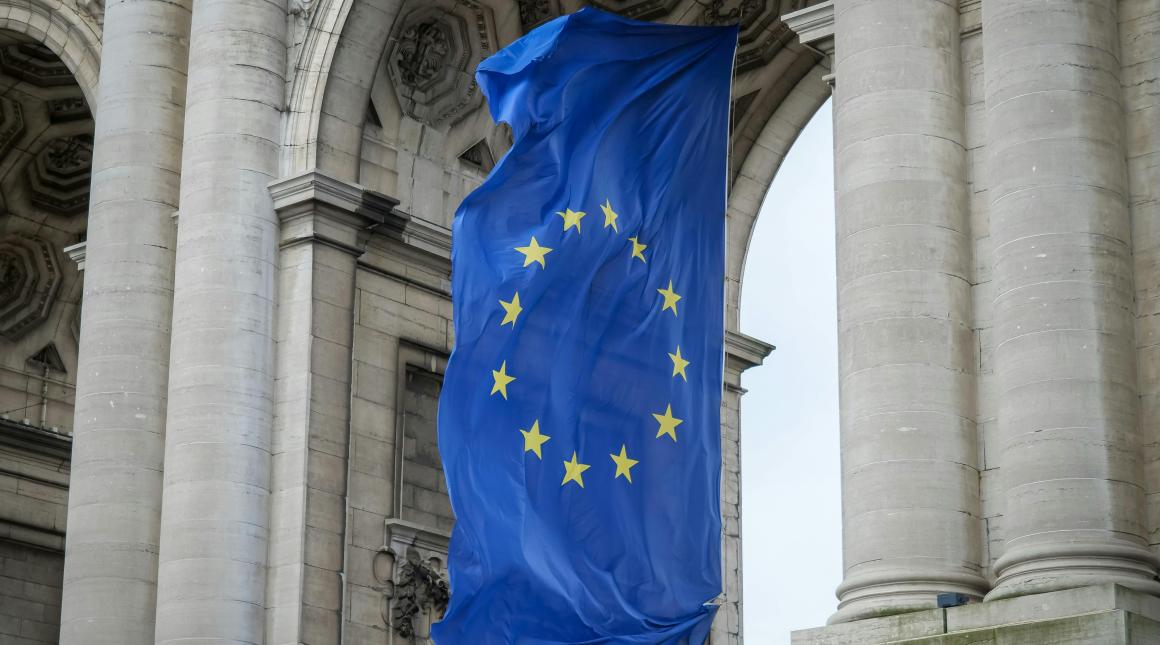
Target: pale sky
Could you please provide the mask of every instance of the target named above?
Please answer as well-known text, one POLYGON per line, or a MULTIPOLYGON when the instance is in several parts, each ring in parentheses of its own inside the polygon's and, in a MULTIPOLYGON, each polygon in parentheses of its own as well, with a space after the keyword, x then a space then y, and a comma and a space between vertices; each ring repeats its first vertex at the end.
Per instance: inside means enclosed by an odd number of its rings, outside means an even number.
POLYGON ((759 214, 742 282, 741 331, 778 346, 763 365, 744 373, 741 428, 744 637, 747 643, 788 645, 790 630, 821 626, 836 608, 835 589, 841 578, 840 487, 833 179, 832 116, 828 101, 800 135, 780 168, 759 214))

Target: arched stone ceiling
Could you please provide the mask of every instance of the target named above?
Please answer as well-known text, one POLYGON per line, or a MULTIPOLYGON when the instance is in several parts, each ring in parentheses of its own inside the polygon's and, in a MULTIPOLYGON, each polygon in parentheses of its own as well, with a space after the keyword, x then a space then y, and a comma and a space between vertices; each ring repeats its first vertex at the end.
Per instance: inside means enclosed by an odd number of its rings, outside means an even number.
MULTIPOLYGON (((300 4, 296 74, 291 90, 283 170, 288 175, 314 168, 348 181, 362 180, 368 158, 410 179, 404 184, 389 178, 379 188, 407 202, 422 181, 451 182, 442 198, 456 202, 484 165, 471 160, 497 157, 506 149, 503 135, 490 124, 472 77, 477 61, 552 17, 592 4, 632 17, 681 24, 741 24, 734 83, 729 240, 729 328, 737 329, 736 308, 748 239, 762 200, 781 160, 807 120, 829 95, 821 77, 826 73, 824 55, 799 43, 780 16, 814 4, 816 0, 458 0, 443 7, 440 0, 316 0, 300 4), (409 174, 420 170, 400 166, 399 155, 421 157, 425 154, 438 166, 464 168, 445 179, 417 180, 409 174), (426 127, 431 136, 406 145, 399 141, 408 137, 382 115, 396 109, 426 127), (385 127, 383 138, 396 143, 368 150, 366 132, 385 127), (418 147, 436 148, 436 141, 443 151, 423 153, 418 147), (391 147, 415 147, 401 153, 391 147)), ((443 226, 446 213, 419 213, 443 226)), ((415 196, 417 211, 423 196, 415 196)))

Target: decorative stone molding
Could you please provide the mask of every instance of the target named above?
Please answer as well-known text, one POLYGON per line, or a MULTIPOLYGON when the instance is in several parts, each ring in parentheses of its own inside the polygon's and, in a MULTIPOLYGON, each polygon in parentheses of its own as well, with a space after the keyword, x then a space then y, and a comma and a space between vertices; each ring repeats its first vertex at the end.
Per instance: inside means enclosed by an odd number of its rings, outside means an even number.
POLYGON ((397 200, 355 184, 342 181, 317 171, 310 171, 293 177, 277 180, 269 185, 275 209, 281 222, 281 247, 310 242, 326 244, 357 256, 363 254, 368 236, 393 216, 397 200))
POLYGON ((15 341, 48 318, 62 279, 54 248, 46 241, 23 235, 12 234, 0 239, 0 336, 10 341, 15 341))
POLYGON ((561 15, 559 0, 519 0, 518 4, 520 21, 525 32, 529 31, 539 25, 561 15))
POLYGON ((376 555, 373 568, 374 574, 384 594, 383 617, 392 634, 391 642, 396 645, 430 643, 430 625, 441 619, 449 598, 446 565, 450 535, 402 519, 386 519, 384 545, 376 555))
POLYGON ((87 248, 87 241, 83 241, 76 244, 63 248, 63 252, 76 264, 78 271, 83 272, 85 268, 85 263, 87 248))
POLYGON ((77 136, 56 138, 48 142, 27 167, 26 176, 29 184, 31 201, 39 206, 62 215, 72 215, 84 212, 88 205, 92 157, 92 143, 90 137, 77 136))
POLYGON ((419 121, 434 126, 452 123, 482 105, 482 93, 474 78, 474 72, 479 62, 495 51, 496 32, 491 8, 473 0, 438 0, 412 1, 407 4, 408 10, 396 21, 385 63, 400 104, 405 113, 419 121))
POLYGON ((52 87, 72 85, 76 83, 71 70, 50 50, 40 43, 14 43, 0 49, 0 69, 11 76, 41 87, 52 87))
POLYGON ((459 156, 460 160, 486 173, 490 172, 495 167, 495 157, 486 139, 481 139, 461 154, 459 156))
POLYGON ((641 20, 650 20, 665 17, 681 0, 600 0, 589 2, 594 6, 601 9, 618 13, 626 17, 641 20))
POLYGON ((4 157, 14 144, 25 131, 25 124, 21 104, 7 97, 0 97, 0 158, 4 157))
POLYGON ((726 368, 739 374, 750 368, 762 365, 764 361, 777 347, 750 336, 735 331, 726 331, 725 342, 726 368))
POLYGON ((75 96, 47 100, 46 105, 51 122, 59 122, 83 119, 89 118, 91 113, 87 102, 83 96, 75 96))
POLYGON ((99 25, 103 25, 104 15, 105 10, 104 5, 104 0, 77 0, 77 4, 82 10, 90 15, 99 25))
POLYGON ((785 14, 782 19, 793 32, 797 34, 801 43, 814 47, 828 56, 832 56, 834 49, 834 9, 833 0, 829 0, 785 14))

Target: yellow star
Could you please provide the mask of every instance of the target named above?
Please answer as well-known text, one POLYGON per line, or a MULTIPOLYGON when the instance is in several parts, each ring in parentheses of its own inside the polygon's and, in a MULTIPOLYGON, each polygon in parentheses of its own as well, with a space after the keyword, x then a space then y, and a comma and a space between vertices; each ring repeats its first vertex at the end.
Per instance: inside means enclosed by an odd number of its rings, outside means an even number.
POLYGON ((556 213, 564 219, 564 232, 568 231, 570 228, 575 227, 579 233, 581 229, 580 228, 581 219, 587 215, 586 212, 581 212, 573 211, 570 208, 563 212, 558 212, 556 213))
POLYGON ((606 201, 601 207, 605 217, 604 227, 606 228, 610 226, 614 229, 614 232, 618 232, 618 228, 617 221, 618 215, 612 208, 609 200, 607 198, 606 201))
POLYGON ((542 268, 546 268, 545 255, 554 249, 540 246, 535 237, 533 236, 528 246, 514 248, 525 256, 523 266, 526 267, 534 262, 538 262, 542 268))
POLYGON ((570 481, 575 481, 582 489, 584 486, 582 475, 583 472, 590 468, 591 466, 577 462, 577 453, 574 451, 570 461, 565 461, 564 465, 566 472, 563 480, 561 486, 565 485, 570 481))
POLYGON ((673 284, 671 279, 667 289, 656 289, 664 297, 664 301, 662 311, 669 309, 673 310, 674 316, 677 316, 677 302, 683 298, 673 290, 673 284))
POLYGON ((647 245, 639 243, 637 237, 628 237, 632 244, 631 257, 639 258, 643 262, 647 262, 642 252, 647 248, 647 245))
POLYGON ((638 460, 630 459, 626 453, 626 448, 623 443, 619 455, 613 454, 609 454, 616 465, 616 470, 614 479, 623 475, 629 483, 632 483, 631 474, 631 468, 640 462, 638 460))
POLYGON ((538 419, 533 423, 530 431, 521 429, 520 430, 524 438, 524 452, 533 451, 536 456, 542 460, 541 446, 550 439, 550 436, 541 434, 538 419))
POLYGON ((516 292, 510 302, 506 302, 501 300, 499 302, 505 311, 505 315, 500 326, 510 323, 514 327, 518 316, 522 311, 522 307, 519 300, 518 292, 516 292))
POLYGON ((660 425, 656 437, 659 438, 664 435, 670 436, 674 442, 677 440, 675 429, 684 421, 672 416, 671 405, 668 405, 664 414, 653 413, 653 415, 660 425))
POLYGON ((509 376, 506 372, 506 361, 504 361, 498 371, 492 370, 494 384, 491 390, 491 396, 497 392, 501 393, 505 401, 508 397, 507 392, 507 385, 517 379, 513 376, 509 376))
POLYGON ((680 374, 683 380, 687 381, 687 376, 685 370, 685 368, 691 363, 682 357, 679 345, 678 345, 675 353, 668 353, 668 355, 673 362, 673 368, 672 377, 680 374))

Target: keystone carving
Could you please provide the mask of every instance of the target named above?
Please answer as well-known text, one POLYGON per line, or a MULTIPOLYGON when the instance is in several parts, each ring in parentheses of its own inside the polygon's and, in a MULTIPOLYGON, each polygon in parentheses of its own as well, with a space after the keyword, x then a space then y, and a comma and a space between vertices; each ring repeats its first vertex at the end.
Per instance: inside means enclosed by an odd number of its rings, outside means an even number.
POLYGON ((388 73, 402 108, 408 115, 428 125, 439 126, 456 121, 482 104, 482 94, 474 78, 474 71, 479 62, 494 52, 496 42, 494 20, 491 9, 473 0, 437 0, 433 2, 410 2, 411 10, 397 22, 391 47, 385 59, 388 73))
POLYGON ((61 274, 53 246, 42 240, 22 235, 12 234, 0 239, 0 336, 10 341, 15 341, 48 318, 57 291, 61 281, 61 274))
POLYGON ((41 207, 62 215, 73 215, 84 211, 88 203, 92 156, 92 141, 85 136, 54 138, 37 154, 29 165, 26 173, 31 195, 31 201, 41 207))
POLYGON ((42 45, 34 43, 17 43, 3 47, 0 51, 0 69, 11 76, 41 87, 49 87, 73 85, 75 81, 69 69, 55 54, 42 45))

